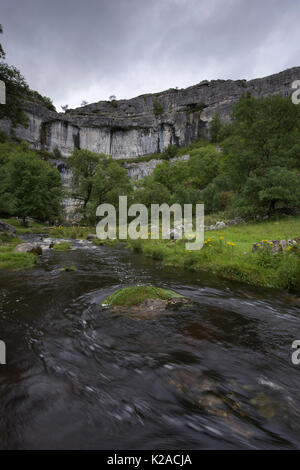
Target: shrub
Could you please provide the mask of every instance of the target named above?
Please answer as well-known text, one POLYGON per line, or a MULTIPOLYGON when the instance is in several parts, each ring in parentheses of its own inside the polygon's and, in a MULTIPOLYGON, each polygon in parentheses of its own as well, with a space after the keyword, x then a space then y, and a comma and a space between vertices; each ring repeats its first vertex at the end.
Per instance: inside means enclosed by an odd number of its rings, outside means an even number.
POLYGON ((157 100, 156 99, 153 103, 153 112, 156 118, 157 117, 158 117, 163 114, 164 110, 162 104, 157 100))

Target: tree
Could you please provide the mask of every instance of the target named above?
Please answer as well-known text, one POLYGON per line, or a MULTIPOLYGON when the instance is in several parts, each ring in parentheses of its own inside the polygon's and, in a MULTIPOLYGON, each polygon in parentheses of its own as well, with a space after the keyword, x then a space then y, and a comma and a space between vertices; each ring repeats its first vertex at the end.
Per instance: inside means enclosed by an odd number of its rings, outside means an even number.
POLYGON ((211 146, 207 146, 196 150, 192 150, 190 154, 190 159, 188 162, 188 167, 190 178, 190 183, 198 189, 203 189, 217 176, 219 167, 220 159, 220 154, 215 147, 211 146))
POLYGON ((218 114, 217 112, 213 117, 209 125, 209 127, 210 141, 215 143, 219 142, 219 141, 221 137, 222 125, 219 112, 218 114))
POLYGON ((115 160, 110 156, 102 154, 101 153, 99 162, 96 169, 95 175, 93 179, 93 185, 91 197, 87 207, 88 220, 93 224, 96 220, 96 210, 99 205, 103 203, 108 203, 113 204, 118 212, 119 196, 125 196, 129 197, 128 203, 129 203, 132 195, 133 189, 126 170, 115 160))
POLYGON ((151 204, 156 204, 169 203, 171 200, 171 193, 167 187, 163 184, 155 180, 152 175, 144 180, 138 182, 137 187, 134 193, 134 199, 136 203, 140 203, 144 204, 150 208, 151 204))
POLYGON ((273 167, 268 169, 263 175, 251 174, 246 183, 237 201, 241 208, 244 214, 254 213, 267 214, 270 216, 279 211, 289 211, 298 207, 300 195, 300 182, 298 174, 296 170, 290 170, 280 167, 273 167))
POLYGON ((132 187, 126 170, 110 156, 103 154, 98 154, 85 149, 74 149, 73 153, 68 159, 68 163, 72 172, 72 180, 71 184, 72 190, 72 196, 82 201, 82 206, 80 210, 84 218, 93 223, 96 219, 96 209, 98 205, 105 202, 117 205, 119 195, 129 195, 132 191, 132 187))
POLYGON ((177 153, 177 149, 178 150, 176 145, 169 144, 167 148, 165 149, 164 154, 168 159, 170 159, 176 157, 177 153))
POLYGON ((168 161, 164 161, 155 167, 153 174, 154 181, 159 183, 163 185, 172 193, 176 191, 178 187, 182 186, 189 179, 189 175, 188 168, 186 162, 181 162, 171 163, 168 161))
MULTIPOLYGON (((6 89, 6 104, 0 107, 0 119, 6 118, 10 121, 12 130, 18 125, 27 126, 29 121, 28 117, 24 110, 24 103, 29 101, 39 102, 48 108, 55 111, 55 108, 51 102, 50 98, 44 97, 37 92, 30 89, 27 84, 24 78, 18 69, 2 61, 0 63, 0 79, 5 83, 6 89)), ((5 54, 0 43, 0 59, 5 59, 5 54)), ((0 26, 0 34, 3 32, 1 24, 0 26)))
POLYGON ((68 158, 67 162, 72 172, 72 178, 71 182, 72 194, 73 197, 82 201, 83 205, 83 211, 85 211, 87 204, 91 197, 94 181, 94 177, 96 173, 97 167, 100 161, 100 155, 85 149, 80 149, 74 148, 72 155, 68 158))
POLYGON ((0 107, 0 119, 5 118, 10 119, 13 129, 17 124, 27 126, 28 124, 28 118, 23 109, 24 100, 27 95, 28 97, 29 88, 24 78, 21 74, 18 69, 3 62, 0 62, 0 79, 6 84, 6 104, 0 107))
POLYGON ((258 213, 271 214, 282 211, 292 211, 296 209, 295 200, 293 194, 298 194, 298 180, 295 173, 300 170, 300 107, 294 105, 290 99, 277 95, 264 98, 255 99, 247 92, 233 108, 231 125, 223 126, 221 134, 223 140, 221 144, 222 152, 219 159, 218 174, 204 191, 204 198, 207 210, 219 210, 231 204, 231 210, 237 214, 242 213, 250 215, 254 215, 258 213), (289 187, 284 188, 283 183, 289 187))
POLYGON ((110 95, 109 97, 109 101, 116 101, 116 96, 114 95, 110 95))
POLYGON ((89 103, 88 102, 84 100, 81 102, 81 106, 85 106, 89 103))
POLYGON ((69 106, 67 103, 66 105, 62 106, 61 107, 64 112, 66 112, 68 110, 69 106))
POLYGON ((227 167, 233 169, 233 178, 237 187, 241 187, 252 172, 258 169, 265 169, 273 166, 300 167, 300 107, 293 104, 290 99, 278 95, 254 100, 249 94, 244 97, 234 106, 232 116, 231 134, 223 143, 227 167))
POLYGON ((0 167, 0 212, 10 215, 21 217, 25 223, 26 217, 32 217, 41 220, 52 220, 60 214, 62 197, 62 184, 60 175, 57 169, 40 159, 35 152, 31 151, 23 144, 16 146, 16 144, 11 144, 10 150, 6 145, 6 152, 10 151, 6 156, 6 160, 0 167))

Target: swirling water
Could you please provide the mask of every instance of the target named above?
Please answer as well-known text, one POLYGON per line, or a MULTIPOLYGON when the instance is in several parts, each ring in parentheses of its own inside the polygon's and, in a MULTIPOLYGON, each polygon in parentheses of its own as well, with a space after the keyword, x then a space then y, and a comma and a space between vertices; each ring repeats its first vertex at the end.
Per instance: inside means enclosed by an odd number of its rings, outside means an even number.
POLYGON ((300 421, 300 366, 291 364, 292 340, 300 339, 299 316, 300 300, 295 296, 266 289, 255 289, 224 281, 204 273, 184 272, 152 261, 122 249, 95 247, 90 243, 74 241, 71 252, 45 252, 37 268, 15 272, 0 272, 0 337, 7 345, 7 364, 0 367, 0 449, 250 449, 299 449, 300 421), (117 288, 138 283, 149 283, 173 289, 193 299, 195 303, 184 309, 140 320, 119 314, 101 306, 103 299, 117 288), (60 268, 71 265, 77 267, 75 272, 65 272, 60 268))

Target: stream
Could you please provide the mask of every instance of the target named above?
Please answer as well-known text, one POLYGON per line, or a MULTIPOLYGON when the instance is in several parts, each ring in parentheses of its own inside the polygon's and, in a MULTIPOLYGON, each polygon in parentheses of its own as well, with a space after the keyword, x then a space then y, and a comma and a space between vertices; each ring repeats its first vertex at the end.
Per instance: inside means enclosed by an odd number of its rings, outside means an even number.
MULTIPOLYGON (((293 295, 269 289, 251 288, 242 284, 221 280, 210 274, 175 269, 120 248, 96 247, 89 242, 72 240, 72 250, 65 252, 45 251, 37 268, 22 271, 0 272, 0 339, 7 344, 7 365, 0 365, 0 449, 300 449, 300 367, 291 363, 292 342, 300 337, 300 299, 293 295), (152 284, 174 290, 192 299, 194 303, 181 310, 141 319, 119 314, 101 305, 105 297, 118 288, 136 284, 152 284), (68 272, 61 269, 74 264, 76 271, 68 272)), ((23 236, 26 241, 38 240, 37 236, 23 236)))

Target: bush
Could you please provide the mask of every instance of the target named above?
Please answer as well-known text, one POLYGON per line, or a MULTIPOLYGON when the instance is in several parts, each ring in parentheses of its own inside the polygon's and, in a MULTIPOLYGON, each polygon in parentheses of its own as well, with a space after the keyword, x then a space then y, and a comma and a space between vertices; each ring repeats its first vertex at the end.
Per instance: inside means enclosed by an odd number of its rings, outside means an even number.
POLYGON ((156 118, 163 114, 164 110, 162 104, 157 100, 156 99, 153 103, 153 112, 156 118))

